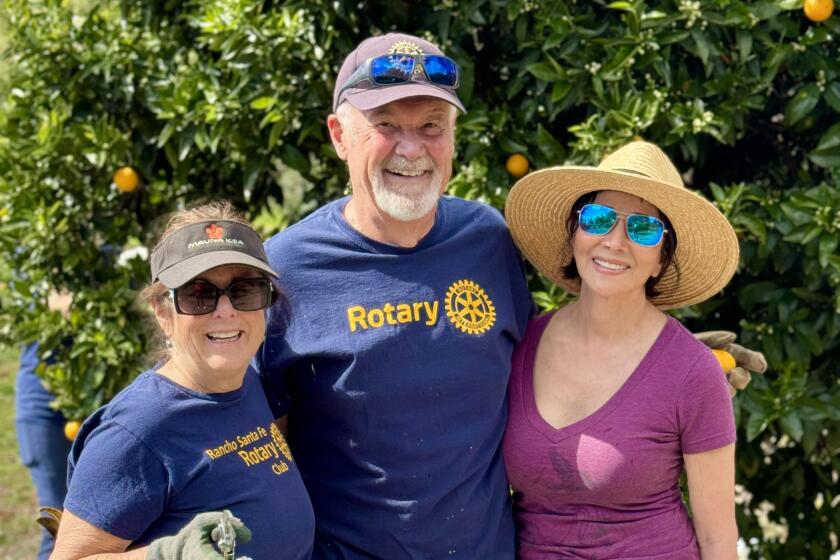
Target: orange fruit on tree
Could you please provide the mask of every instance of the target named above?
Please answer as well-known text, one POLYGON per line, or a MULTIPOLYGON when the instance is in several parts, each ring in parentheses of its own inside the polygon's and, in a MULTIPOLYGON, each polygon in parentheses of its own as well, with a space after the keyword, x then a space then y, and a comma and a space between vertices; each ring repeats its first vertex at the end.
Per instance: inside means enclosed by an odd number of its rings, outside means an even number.
POLYGON ((834 0, 805 0, 803 7, 804 12, 807 18, 815 22, 821 22, 826 20, 831 17, 834 9, 834 0))
POLYGON ((140 182, 139 174, 130 166, 125 166, 117 170, 112 177, 113 182, 121 192, 126 193, 132 192, 136 189, 140 182))
POLYGON ((78 433, 81 426, 81 422, 76 420, 70 420, 65 424, 64 431, 65 436, 68 440, 73 441, 76 437, 78 433))
POLYGON ((529 162, 526 157, 519 153, 515 153, 508 157, 505 167, 509 174, 518 179, 528 173, 529 167, 529 162))
POLYGON ((718 349, 712 349, 712 352, 720 364, 724 372, 728 372, 737 366, 736 362, 733 356, 728 352, 724 350, 718 349))

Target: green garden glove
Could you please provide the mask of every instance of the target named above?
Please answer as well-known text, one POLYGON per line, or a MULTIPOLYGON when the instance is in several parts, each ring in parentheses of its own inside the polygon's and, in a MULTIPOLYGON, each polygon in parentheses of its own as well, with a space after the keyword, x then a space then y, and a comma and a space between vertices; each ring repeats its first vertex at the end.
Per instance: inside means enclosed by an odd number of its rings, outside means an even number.
POLYGON ((751 372, 764 373, 768 367, 764 355, 759 352, 750 350, 740 345, 734 343, 737 334, 729 331, 709 331, 693 334, 696 338, 713 350, 722 350, 729 353, 734 358, 735 366, 725 371, 730 387, 730 392, 733 396, 739 390, 744 390, 751 380, 751 372))
MULTIPOLYGON (((197 515, 174 536, 160 538, 150 543, 146 557, 147 560, 224 560, 213 541, 219 538, 217 528, 225 512, 205 512, 197 515)), ((238 543, 245 543, 251 540, 251 531, 238 519, 231 516, 230 518, 238 543)))

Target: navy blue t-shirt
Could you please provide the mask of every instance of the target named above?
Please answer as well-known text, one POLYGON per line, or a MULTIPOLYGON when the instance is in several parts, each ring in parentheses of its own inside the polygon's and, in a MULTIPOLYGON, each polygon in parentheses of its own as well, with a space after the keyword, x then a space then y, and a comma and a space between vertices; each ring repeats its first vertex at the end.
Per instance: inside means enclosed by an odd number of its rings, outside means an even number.
POLYGON ((36 369, 40 361, 38 343, 31 343, 22 347, 16 381, 15 416, 18 421, 46 420, 64 423, 66 418, 60 413, 49 406, 55 398, 44 386, 41 380, 36 374, 36 369))
POLYGON ((531 305, 519 258, 500 213, 485 205, 445 196, 439 203, 433 228, 413 249, 398 248, 367 239, 347 224, 341 212, 348 199, 336 200, 269 240, 266 245, 271 266, 280 272, 280 284, 288 298, 287 310, 270 312, 266 342, 257 357, 257 366, 276 394, 275 414, 289 413, 290 441, 315 508, 317 526, 315 558, 513 558, 514 536, 508 488, 499 450, 506 419, 506 393, 512 349, 524 332, 531 305))
POLYGON ((312 550, 314 521, 311 504, 286 441, 273 424, 271 412, 256 374, 249 368, 241 388, 228 393, 202 394, 186 389, 152 370, 143 373, 108 404, 85 421, 71 452, 65 508, 86 521, 118 537, 132 541, 132 546, 143 546, 162 536, 174 535, 198 513, 228 509, 252 530, 252 542, 237 545, 237 553, 257 559, 309 559, 312 550))

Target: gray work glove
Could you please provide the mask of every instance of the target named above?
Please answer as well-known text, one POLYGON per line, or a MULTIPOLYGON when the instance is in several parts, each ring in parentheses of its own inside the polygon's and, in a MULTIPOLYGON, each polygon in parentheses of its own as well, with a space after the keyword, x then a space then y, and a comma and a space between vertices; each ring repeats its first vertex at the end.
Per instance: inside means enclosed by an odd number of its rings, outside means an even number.
POLYGON ((763 354, 734 343, 737 334, 729 331, 709 331, 694 334, 696 338, 713 350, 722 350, 729 353, 734 359, 735 367, 727 368, 719 356, 717 357, 721 362, 730 385, 730 393, 734 396, 738 390, 742 390, 747 387, 751 379, 751 372, 764 373, 767 368, 767 363, 763 354))
MULTIPOLYGON (((224 512, 205 512, 197 515, 174 536, 163 537, 152 542, 149 546, 146 560, 224 560, 214 543, 219 538, 217 528, 224 512)), ((231 524, 235 532, 237 543, 245 543, 251 540, 251 531, 238 519, 231 516, 231 524)))

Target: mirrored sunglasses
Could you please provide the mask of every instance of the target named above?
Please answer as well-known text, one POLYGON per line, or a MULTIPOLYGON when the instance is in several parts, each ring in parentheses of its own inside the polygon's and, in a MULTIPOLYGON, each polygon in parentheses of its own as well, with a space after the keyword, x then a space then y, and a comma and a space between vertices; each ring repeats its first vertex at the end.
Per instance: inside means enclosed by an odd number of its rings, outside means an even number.
POLYGON ((276 302, 278 295, 270 281, 264 277, 252 278, 234 279, 223 290, 208 281, 200 280, 193 280, 177 288, 170 290, 170 297, 173 301, 177 313, 185 315, 203 315, 213 312, 217 307, 219 299, 223 294, 227 296, 233 308, 242 311, 253 311, 268 308, 276 302))
POLYGON ((655 217, 642 214, 636 214, 620 212, 607 206, 592 203, 586 205, 579 210, 578 222, 581 230, 592 235, 603 236, 608 234, 615 226, 620 216, 624 216, 625 222, 626 235, 631 242, 647 247, 652 247, 657 245, 661 242, 666 231, 664 222, 655 217))
POLYGON ((419 55, 398 53, 371 58, 367 60, 355 70, 339 91, 339 97, 346 90, 352 88, 370 88, 404 84, 410 82, 427 82, 446 89, 456 89, 459 84, 459 71, 457 63, 448 57, 436 55, 419 55))

